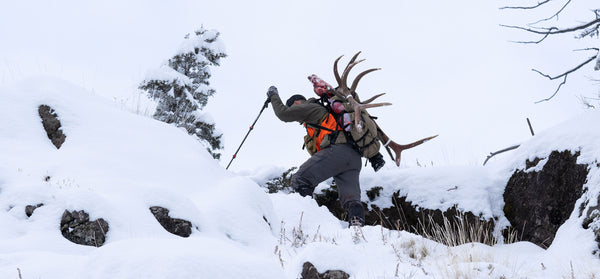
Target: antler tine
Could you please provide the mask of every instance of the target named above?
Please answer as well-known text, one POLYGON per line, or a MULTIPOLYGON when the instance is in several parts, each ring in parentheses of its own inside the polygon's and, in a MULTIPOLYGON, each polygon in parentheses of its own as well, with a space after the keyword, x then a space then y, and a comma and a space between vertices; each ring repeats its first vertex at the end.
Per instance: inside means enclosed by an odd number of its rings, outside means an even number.
POLYGON ((439 135, 435 135, 430 137, 424 138, 409 144, 403 145, 398 144, 393 141, 389 142, 389 147, 395 152, 396 156, 395 163, 396 161, 397 166, 399 166, 401 157, 401 152, 404 150, 412 148, 422 144, 438 136, 439 135))
MULTIPOLYGON (((356 65, 364 61, 365 61, 365 59, 361 59, 361 60, 355 62, 349 63, 344 72, 341 78, 342 79, 342 83, 340 83, 340 87, 344 88, 348 88, 347 83, 347 81, 348 75, 351 69, 356 65)), ((352 92, 348 92, 349 95, 352 92)))
POLYGON ((361 78, 367 74, 374 71, 381 70, 381 68, 373 68, 362 72, 358 75, 357 76, 354 80, 350 89, 350 92, 355 92, 355 90, 361 78))
POLYGON ((347 66, 348 66, 355 61, 361 52, 362 51, 360 51, 356 53, 349 62, 347 66))
POLYGON ((389 138, 382 130, 376 122, 377 129, 379 137, 381 141, 385 143, 384 145, 386 149, 392 160, 394 160, 397 166, 401 165, 400 164, 401 156, 401 151, 412 148, 424 143, 438 136, 438 135, 433 136, 424 138, 409 144, 403 145, 398 144, 389 138), (391 150, 393 150, 395 154, 395 159, 392 154, 391 150))
MULTIPOLYGON (((341 55, 341 56, 337 58, 334 62, 334 75, 338 84, 338 86, 343 88, 347 88, 346 82, 340 77, 338 69, 338 64, 339 60, 345 55, 341 55)), ((351 68, 351 64, 354 63, 361 51, 359 51, 353 56, 345 68, 344 71, 345 72, 347 71, 350 66, 351 68)))
POLYGON ((360 103, 364 104, 368 104, 376 99, 381 96, 385 95, 387 93, 382 93, 377 95, 376 95, 367 100, 363 102, 360 103))
POLYGON ((338 64, 339 60, 345 55, 342 55, 336 59, 334 63, 334 75, 339 86, 340 84, 341 86, 341 79, 338 70, 338 64))
POLYGON ((354 113, 354 120, 356 127, 359 132, 362 132, 362 128, 361 113, 362 111, 368 109, 366 108, 370 108, 393 105, 390 103, 385 103, 365 104, 361 104, 352 98, 348 98, 353 107, 354 113))
POLYGON ((392 104, 388 102, 384 102, 384 103, 364 104, 359 104, 358 107, 359 110, 364 110, 364 109, 377 107, 388 106, 392 105, 392 104))

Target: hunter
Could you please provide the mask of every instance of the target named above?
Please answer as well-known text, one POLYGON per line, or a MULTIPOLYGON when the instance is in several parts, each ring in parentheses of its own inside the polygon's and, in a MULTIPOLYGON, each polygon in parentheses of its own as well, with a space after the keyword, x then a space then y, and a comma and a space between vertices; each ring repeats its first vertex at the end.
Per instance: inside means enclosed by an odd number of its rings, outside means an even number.
POLYGON ((301 95, 294 95, 288 99, 285 106, 280 98, 276 86, 271 86, 268 90, 267 95, 272 105, 275 115, 284 122, 299 122, 305 125, 310 136, 317 130, 322 136, 316 136, 317 140, 314 144, 317 150, 307 161, 303 163, 292 177, 291 182, 293 188, 302 196, 312 196, 316 186, 330 177, 334 178, 337 186, 340 203, 348 214, 349 226, 365 226, 365 210, 360 200, 361 194, 359 179, 361 168, 361 155, 351 144, 347 143, 347 138, 335 130, 335 120, 324 106, 318 103, 317 99, 313 98, 307 99, 301 95), (315 129, 315 127, 330 127, 333 132, 322 129, 315 129))

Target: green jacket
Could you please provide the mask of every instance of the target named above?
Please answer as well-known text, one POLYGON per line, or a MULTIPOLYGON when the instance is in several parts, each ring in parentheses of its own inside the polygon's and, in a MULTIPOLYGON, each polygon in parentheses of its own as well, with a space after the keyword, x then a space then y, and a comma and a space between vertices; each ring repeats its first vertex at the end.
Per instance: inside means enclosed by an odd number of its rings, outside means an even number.
MULTIPOLYGON (((284 122, 290 122, 297 121, 304 124, 306 123, 313 124, 320 124, 320 122, 328 112, 325 107, 318 103, 318 100, 314 98, 310 98, 302 104, 295 105, 288 107, 284 104, 278 95, 273 95, 271 98, 272 107, 277 117, 284 122)), ((346 137, 341 133, 336 140, 336 144, 346 143, 346 137)), ((329 138, 325 137, 321 143, 321 148, 324 148, 330 145, 329 138)))

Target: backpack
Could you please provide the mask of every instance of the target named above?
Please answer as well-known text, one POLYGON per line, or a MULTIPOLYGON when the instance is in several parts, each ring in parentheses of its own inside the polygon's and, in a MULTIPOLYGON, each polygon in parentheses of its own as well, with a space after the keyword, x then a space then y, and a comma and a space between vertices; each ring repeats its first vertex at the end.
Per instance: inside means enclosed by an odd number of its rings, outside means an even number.
POLYGON ((361 111, 361 119, 364 127, 360 133, 354 124, 353 113, 343 112, 336 114, 330 105, 335 102, 342 102, 338 97, 328 98, 323 94, 318 103, 324 106, 328 112, 321 120, 319 124, 309 123, 304 124, 307 130, 307 134, 304 138, 305 146, 310 155, 312 155, 321 150, 321 146, 324 140, 329 141, 326 143, 336 142, 338 136, 344 136, 347 143, 351 144, 359 153, 362 157, 371 158, 379 153, 380 143, 378 136, 377 126, 373 119, 366 111, 361 111))

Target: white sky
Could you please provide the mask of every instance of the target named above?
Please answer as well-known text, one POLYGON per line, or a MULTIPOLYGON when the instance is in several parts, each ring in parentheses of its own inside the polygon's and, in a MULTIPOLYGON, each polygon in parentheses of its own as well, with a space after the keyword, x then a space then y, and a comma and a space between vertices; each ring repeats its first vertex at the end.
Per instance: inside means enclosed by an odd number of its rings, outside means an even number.
MULTIPOLYGON (((305 77, 314 73, 333 84, 332 63, 341 54, 347 55, 342 64, 357 51, 363 51, 362 57, 367 59, 354 73, 373 67, 383 68, 363 78, 357 90, 364 99, 380 92, 388 92, 379 100, 391 102, 394 106, 371 110, 386 133, 399 143, 407 143, 429 135, 440 134, 434 141, 403 153, 403 164, 413 166, 418 162, 429 165, 481 164, 488 153, 517 143, 530 137, 525 118, 530 118, 537 133, 583 111, 578 95, 596 95, 599 88, 586 78, 599 76, 589 67, 580 75, 571 77, 568 83, 552 101, 535 105, 534 102, 550 96, 558 83, 548 81, 529 69, 538 68, 554 75, 580 62, 567 56, 587 57, 588 53, 571 53, 572 49, 584 47, 572 43, 570 37, 550 40, 544 45, 531 47, 507 42, 524 38, 521 34, 499 27, 499 23, 510 24, 520 22, 515 12, 499 11, 500 1, 375 1, 256 1, 120 1, 112 0, 89 2, 63 0, 55 1, 1 1, 0 20, 0 86, 37 74, 57 76, 121 103, 134 103, 137 86, 147 71, 158 66, 175 52, 185 34, 202 25, 221 32, 229 57, 222 60, 222 66, 214 69, 211 84, 218 91, 207 107, 224 135, 223 166, 228 163, 264 102, 266 89, 271 85, 277 86, 283 99, 297 92, 312 97, 312 86, 305 77)), ((232 165, 231 170, 253 169, 263 164, 298 166, 308 155, 301 149, 303 130, 299 125, 281 123, 268 108, 262 116, 232 165)), ((565 18, 571 13, 589 18, 588 7, 578 7, 576 2, 566 11, 565 18)))

